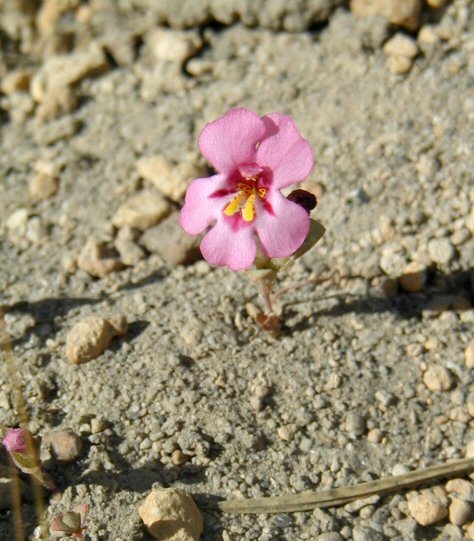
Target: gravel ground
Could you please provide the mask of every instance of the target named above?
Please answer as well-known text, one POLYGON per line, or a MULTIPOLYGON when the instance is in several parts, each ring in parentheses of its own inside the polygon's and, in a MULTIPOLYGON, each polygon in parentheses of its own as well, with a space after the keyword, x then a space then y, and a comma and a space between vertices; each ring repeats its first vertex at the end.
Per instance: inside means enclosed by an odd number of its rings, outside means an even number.
MULTIPOLYGON (((60 464, 50 457, 46 464, 62 493, 46 503, 49 516, 81 502, 90 504, 89 535, 92 540, 129 541, 147 539, 136 510, 152 487, 181 487, 191 493, 205 516, 202 540, 305 540, 462 539, 472 518, 459 526, 445 518, 428 528, 418 525, 409 510, 405 493, 387 497, 356 510, 346 507, 302 513, 252 516, 220 515, 215 509, 216 499, 281 494, 343 486, 464 456, 466 444, 474 438, 474 376, 464 357, 473 333, 474 191, 474 9, 468 0, 425 11, 415 33, 391 27, 384 18, 357 19, 340 1, 295 2, 286 11, 275 2, 266 10, 257 2, 186 1, 178 11, 171 2, 66 2, 62 13, 55 1, 44 2, 38 14, 24 2, 0 1, 0 132, 0 296, 33 431, 44 436, 60 428, 70 428, 84 443, 79 458, 60 464), (196 170, 208 167, 197 154, 196 139, 204 124, 234 106, 289 113, 315 150, 316 166, 306 186, 319 194, 315 216, 328 230, 320 243, 282 276, 281 287, 340 272, 341 281, 291 289, 281 299, 285 325, 279 340, 257 328, 249 303, 258 304, 254 288, 244 275, 213 268, 188 253, 193 247, 180 236, 175 216, 182 196, 160 199, 166 211, 153 224, 117 223, 116 211, 143 189, 160 195, 160 177, 154 184, 136 163, 144 157, 158 156, 188 182, 180 163, 196 170), (89 315, 105 317, 123 313, 130 324, 126 336, 114 338, 102 356, 83 364, 70 364, 64 350, 70 328, 89 315), (88 241, 110 249, 113 271, 99 278, 77 257, 88 241), (392 53, 385 43, 397 32, 410 39, 392 53), (176 450, 188 455, 187 463, 176 465, 176 450)), ((9 427, 18 424, 6 363, 0 367, 0 423, 9 427)), ((13 539, 8 508, 0 511, 0 539, 13 539)), ((35 525, 33 506, 27 501, 23 509, 30 535, 35 525)))

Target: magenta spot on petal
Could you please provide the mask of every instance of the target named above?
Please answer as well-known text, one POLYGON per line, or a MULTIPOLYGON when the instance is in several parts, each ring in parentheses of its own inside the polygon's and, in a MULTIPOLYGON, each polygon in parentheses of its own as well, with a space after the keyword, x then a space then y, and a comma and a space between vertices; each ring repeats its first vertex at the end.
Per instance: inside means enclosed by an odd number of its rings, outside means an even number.
POLYGON ((231 192, 227 189, 220 189, 216 191, 209 195, 209 198, 215 198, 222 197, 229 194, 231 192))
POLYGON ((262 203, 263 206, 265 211, 274 216, 275 214, 275 213, 272 206, 268 201, 266 198, 262 203))

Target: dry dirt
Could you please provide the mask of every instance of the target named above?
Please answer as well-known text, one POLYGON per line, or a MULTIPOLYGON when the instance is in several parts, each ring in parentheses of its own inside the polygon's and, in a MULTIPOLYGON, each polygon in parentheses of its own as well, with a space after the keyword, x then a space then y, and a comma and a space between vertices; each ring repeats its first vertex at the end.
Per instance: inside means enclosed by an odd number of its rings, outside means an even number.
MULTIPOLYGON (((420 31, 409 34, 418 48, 414 61, 386 55, 383 44, 398 31, 382 18, 356 19, 341 1, 294 2, 286 11, 276 2, 236 2, 68 1, 62 12, 26 1, 0 0, 0 297, 33 432, 44 436, 59 428, 71 428, 84 442, 79 459, 61 464, 47 456, 46 466, 62 492, 58 500, 46 500, 48 517, 82 502, 90 504, 89 535, 92 540, 129 541, 147 539, 136 511, 152 487, 180 487, 192 494, 204 517, 203 541, 463 539, 463 528, 444 520, 431 527, 420 527, 410 515, 405 494, 390 496, 356 511, 341 508, 302 513, 255 516, 220 515, 214 507, 218 499, 318 490, 385 476, 402 465, 411 470, 465 455, 465 444, 474 438, 474 373, 465 365, 464 350, 473 338, 474 188, 474 6, 467 0, 424 11, 420 31), (309 184, 320 196, 314 215, 328 230, 322 241, 280 278, 282 287, 339 272, 345 280, 291 289, 281 299, 285 325, 279 340, 258 330, 247 303, 258 305, 255 289, 245 276, 176 254, 191 249, 180 236, 175 213, 181 202, 165 199, 168 224, 155 225, 147 241, 137 229, 115 227, 112 222, 118 208, 143 189, 158 193, 158 188, 138 173, 136 162, 144 156, 160 155, 175 167, 207 168, 197 152, 197 136, 204 125, 235 105, 263 113, 288 112, 314 148, 316 163, 309 184), (73 326, 89 315, 105 317, 123 313, 130 324, 126 336, 114 338, 105 353, 85 364, 71 365, 65 354, 66 337, 73 326), (113 263, 113 272, 98 278, 77 267, 77 257, 90 238, 111 248, 121 238, 124 265, 113 263), (449 390, 436 391, 424 375, 434 365, 449 369, 449 390), (177 448, 191 458, 183 465, 173 465, 172 454, 177 448), (415 261, 421 274, 407 278, 406 266, 415 261), (166 39, 153 32, 160 24, 173 29, 166 39)), ((5 362, 0 367, 0 425, 17 426, 14 392, 5 362)), ((14 540, 9 509, 0 509, 0 539, 14 540)), ((27 500, 22 509, 30 536, 36 525, 33 504, 27 500)))

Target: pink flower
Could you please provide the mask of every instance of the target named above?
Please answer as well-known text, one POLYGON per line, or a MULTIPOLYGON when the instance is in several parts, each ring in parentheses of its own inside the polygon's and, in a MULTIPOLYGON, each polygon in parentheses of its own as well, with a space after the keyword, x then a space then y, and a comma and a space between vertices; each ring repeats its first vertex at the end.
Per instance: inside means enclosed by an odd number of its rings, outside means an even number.
POLYGON ((251 267, 257 255, 257 236, 261 251, 270 258, 280 258, 292 255, 303 243, 309 231, 310 219, 307 210, 284 197, 280 190, 305 179, 313 168, 313 155, 309 143, 302 138, 290 117, 279 113, 274 113, 261 117, 249 110, 240 108, 230 110, 222 117, 206 125, 199 136, 199 147, 201 152, 218 172, 213 177, 194 179, 187 191, 185 201, 180 217, 180 224, 187 233, 196 236, 212 226, 203 239, 201 245, 201 251, 205 259, 211 264, 228 267, 233 270, 241 270, 251 267))
POLYGON ((25 438, 24 430, 21 428, 13 429, 15 428, 10 428, 7 433, 2 442, 5 447, 9 453, 15 452, 23 454, 26 453, 27 448, 25 438))

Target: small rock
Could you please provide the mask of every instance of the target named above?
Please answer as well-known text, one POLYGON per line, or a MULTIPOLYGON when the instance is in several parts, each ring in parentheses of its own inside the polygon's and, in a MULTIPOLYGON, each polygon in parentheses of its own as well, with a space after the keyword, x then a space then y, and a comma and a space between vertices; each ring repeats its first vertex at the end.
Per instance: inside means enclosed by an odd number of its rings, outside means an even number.
POLYGON ((442 265, 449 263, 453 258, 455 254, 455 249, 451 243, 449 239, 443 238, 438 239, 432 239, 428 244, 428 250, 431 261, 437 264, 442 265))
POLYGON ((112 221, 115 226, 119 228, 124 226, 128 226, 143 231, 162 221, 171 211, 170 206, 163 196, 158 193, 147 191, 142 191, 133 197, 120 207, 114 216, 112 221))
POLYGON ((78 105, 78 100, 74 90, 68 86, 58 88, 57 90, 46 95, 43 101, 41 102, 36 110, 36 118, 42 121, 48 121, 69 113, 75 110, 78 105))
POLYGON ((474 458, 474 440, 470 440, 466 445, 466 458, 474 458))
POLYGON ((45 0, 42 4, 36 16, 36 25, 40 33, 44 35, 48 35, 52 34, 61 15, 76 8, 80 2, 80 0, 45 0))
POLYGON ((427 369, 423 376, 424 383, 428 389, 434 392, 443 391, 447 391, 451 389, 453 385, 453 380, 450 372, 447 368, 437 365, 439 366, 432 366, 427 369))
POLYGON ((90 424, 90 432, 93 434, 97 434, 103 432, 107 426, 107 424, 103 419, 95 417, 91 419, 90 424))
POLYGON ((435 494, 430 491, 426 491, 423 493, 415 496, 415 497, 408 501, 408 509, 411 515, 417 522, 419 525, 426 526, 436 523, 446 517, 448 513, 447 505, 440 501, 440 500, 435 494))
POLYGON ((352 433, 356 435, 360 435, 364 433, 366 429, 366 423, 365 418, 361 415, 354 412, 347 413, 345 424, 345 428, 347 432, 352 433))
POLYGON ((29 193, 31 198, 34 202, 38 202, 49 198, 56 194, 59 186, 59 179, 56 177, 41 173, 37 173, 31 180, 29 184, 29 193))
POLYGON ((29 213, 28 209, 24 208, 19 208, 10 215, 6 222, 6 227, 10 232, 16 236, 24 236, 26 233, 28 222, 29 213))
POLYGON ((446 488, 447 492, 464 501, 474 502, 474 487, 472 483, 464 479, 459 478, 449 480, 446 484, 446 488))
POLYGON ((77 459, 81 452, 82 448, 82 442, 79 436, 69 429, 62 429, 49 434, 44 438, 44 442, 48 444, 51 448, 53 455, 57 461, 64 462, 71 462, 77 459))
POLYGON ((404 34, 400 33, 396 33, 393 37, 386 42, 383 48, 386 55, 393 56, 400 56, 405 57, 411 59, 415 57, 418 53, 418 47, 414 39, 404 34))
POLYGON ((96 316, 89 316, 75 325, 69 332, 66 339, 66 355, 69 361, 74 364, 79 364, 87 362, 99 356, 108 346, 112 338, 116 336, 123 336, 127 331, 127 323, 124 316, 117 316, 106 319, 96 316))
POLYGON ((474 340, 471 340, 466 349, 464 354, 465 356, 465 363, 466 367, 470 368, 474 368, 474 340))
POLYGON ((98 242, 93 239, 89 239, 79 255, 77 261, 78 268, 93 276, 101 278, 111 273, 123 269, 123 264, 118 258, 118 253, 102 242, 98 242))
POLYGON ((8 95, 12 94, 16 92, 23 92, 28 91, 30 82, 32 75, 32 71, 29 69, 20 68, 13 71, 8 72, 1 80, 0 89, 4 94, 8 95))
POLYGON ((344 506, 344 510, 350 513, 355 513, 359 511, 364 507, 378 503, 380 500, 380 495, 374 495, 364 498, 360 498, 349 503, 344 506))
POLYGON ((201 38, 197 32, 189 31, 180 31, 163 28, 155 28, 150 33, 147 40, 151 51, 158 60, 168 61, 181 63, 185 61, 195 54, 202 46, 201 38))
POLYGON ((449 507, 449 520, 453 525, 461 526, 467 523, 471 516, 471 506, 469 502, 454 497, 449 507))
POLYGON ((430 8, 435 9, 441 8, 449 2, 449 0, 426 0, 426 2, 430 8))
POLYGON ((34 100, 39 103, 44 102, 47 97, 51 97, 60 90, 78 83, 84 78, 104 70, 107 66, 107 61, 103 50, 96 43, 92 43, 87 50, 65 55, 54 56, 47 60, 31 81, 31 93, 34 100))
POLYGON ((277 429, 277 433, 280 439, 284 441, 288 441, 292 440, 297 431, 297 427, 296 424, 292 423, 287 425, 281 426, 277 429))
POLYGON ((124 239, 117 239, 115 242, 115 247, 119 254, 122 261, 125 265, 134 266, 146 256, 142 248, 133 241, 124 239))
POLYGON ((383 541, 384 536, 380 533, 371 528, 356 526, 352 531, 352 537, 353 541, 383 541))
POLYGON ((427 46, 429 47, 439 42, 440 40, 439 36, 436 33, 432 25, 424 25, 420 30, 418 34, 418 41, 420 45, 424 49, 426 48, 422 46, 427 46))
POLYGON ((474 541, 474 522, 470 523, 472 524, 469 524, 465 531, 467 537, 470 541, 474 541))
POLYGON ((340 533, 332 531, 334 532, 326 532, 319 535, 316 539, 316 541, 344 541, 344 539, 340 533))
POLYGON ((411 471, 410 470, 407 466, 403 464, 397 463, 392 468, 391 472, 393 476, 399 476, 407 474, 411 471))
POLYGON ((469 230, 465 228, 461 228, 453 233, 450 238, 451 243, 455 246, 459 246, 463 244, 468 240, 470 239, 471 235, 470 231, 469 230))
POLYGON ((154 538, 160 541, 198 541, 203 529, 203 522, 202 517, 192 498, 182 490, 169 488, 170 489, 161 489, 152 491, 147 497, 143 504, 139 508, 138 512, 148 531, 154 538))
POLYGON ((172 463, 177 466, 181 466, 188 462, 190 460, 190 456, 184 453, 179 449, 178 449, 174 451, 173 452, 171 456, 172 463))
POLYGON ((412 292, 419 292, 423 290, 426 284, 427 276, 427 272, 425 267, 421 264, 417 262, 411 262, 404 268, 402 276, 399 279, 400 284, 405 291, 412 292))
POLYGON ((413 63, 411 59, 404 56, 398 55, 392 55, 387 58, 386 65, 387 69, 392 73, 397 74, 403 74, 408 73, 411 69, 413 63))
POLYGON ((383 435, 382 431, 378 428, 374 428, 369 431, 367 435, 367 440, 371 443, 380 443, 383 437, 383 435))
POLYGON ((177 202, 181 201, 191 181, 194 179, 205 175, 205 169, 201 166, 197 165, 192 159, 186 160, 179 164, 173 164, 162 156, 158 155, 141 157, 136 163, 137 170, 140 176, 153 183, 158 190, 164 195, 170 199, 177 202))
POLYGON ((164 220, 161 224, 150 229, 144 233, 140 240, 141 244, 150 252, 157 253, 164 259, 167 264, 171 266, 192 264, 201 257, 199 247, 199 238, 188 235, 182 230, 178 222, 178 213, 173 213, 164 220))
POLYGON ((419 26, 422 7, 422 0, 351 0, 350 5, 350 9, 354 16, 361 18, 377 16, 381 16, 385 18, 392 24, 403 27, 409 30, 416 30, 419 26))

